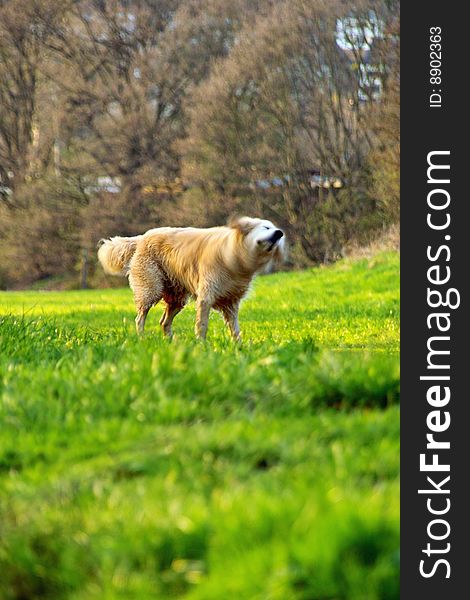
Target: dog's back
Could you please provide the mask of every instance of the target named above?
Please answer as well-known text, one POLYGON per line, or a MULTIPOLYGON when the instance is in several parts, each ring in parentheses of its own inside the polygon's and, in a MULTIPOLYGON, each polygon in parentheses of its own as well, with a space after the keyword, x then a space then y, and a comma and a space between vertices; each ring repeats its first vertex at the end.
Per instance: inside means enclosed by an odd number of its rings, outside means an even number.
POLYGON ((157 264, 168 278, 186 289, 193 296, 197 295, 202 278, 210 277, 214 279, 226 269, 225 260, 233 249, 233 230, 227 227, 203 228, 159 228, 148 231, 139 242, 137 249, 139 255, 145 256, 149 262, 157 264))

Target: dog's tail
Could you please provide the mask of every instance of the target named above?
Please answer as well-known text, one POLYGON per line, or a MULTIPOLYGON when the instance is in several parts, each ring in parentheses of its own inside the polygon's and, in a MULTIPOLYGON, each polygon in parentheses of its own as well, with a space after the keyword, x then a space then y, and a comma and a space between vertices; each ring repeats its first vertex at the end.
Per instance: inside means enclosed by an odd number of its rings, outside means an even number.
POLYGON ((99 242, 98 258, 105 272, 112 275, 127 275, 130 261, 136 249, 138 241, 143 237, 141 235, 132 237, 122 237, 116 236, 109 239, 104 239, 99 242))

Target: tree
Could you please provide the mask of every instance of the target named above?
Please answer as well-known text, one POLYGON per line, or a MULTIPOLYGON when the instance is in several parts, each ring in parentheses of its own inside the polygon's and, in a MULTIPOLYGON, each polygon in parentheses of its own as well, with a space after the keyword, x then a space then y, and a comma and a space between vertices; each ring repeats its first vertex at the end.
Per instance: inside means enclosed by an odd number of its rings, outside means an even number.
POLYGON ((371 121, 371 129, 374 133, 377 142, 370 156, 370 160, 372 176, 372 192, 376 198, 386 223, 398 223, 400 214, 400 63, 399 22, 397 13, 395 21, 391 22, 387 34, 392 43, 389 47, 386 58, 389 69, 389 76, 384 87, 384 92, 380 100, 375 106, 371 121))
POLYGON ((34 11, 37 7, 36 3, 25 0, 8 0, 0 4, 0 176, 0 184, 2 188, 4 201, 9 197, 6 193, 7 188, 13 190, 25 180, 31 170, 34 157, 34 120, 36 115, 38 84, 38 70, 40 59, 41 32, 36 26, 37 22, 34 18, 34 11))
POLYGON ((172 180, 179 172, 179 158, 174 146, 176 140, 183 136, 185 122, 181 103, 192 87, 206 75, 213 57, 227 54, 237 22, 227 17, 228 3, 214 2, 208 5, 199 1, 183 2, 176 0, 136 0, 132 2, 113 0, 83 1, 74 4, 60 23, 56 23, 47 43, 59 64, 50 62, 49 75, 61 87, 66 108, 65 135, 71 162, 64 161, 64 170, 74 170, 77 154, 87 157, 82 164, 89 175, 105 175, 119 179, 130 197, 146 186, 160 180, 172 180))
POLYGON ((193 96, 190 110, 191 124, 184 148, 186 177, 214 196, 239 198, 241 207, 248 205, 270 215, 287 228, 312 260, 331 260, 339 255, 345 242, 359 232, 374 217, 375 199, 370 196, 370 172, 368 157, 377 143, 369 121, 378 91, 384 86, 388 76, 386 62, 372 58, 374 47, 388 45, 382 33, 392 15, 391 9, 381 1, 356 3, 352 6, 318 0, 302 1, 298 0, 275 7, 269 17, 261 19, 240 34, 239 41, 227 59, 219 61, 208 79, 203 81, 193 96), (341 182, 341 190, 312 188, 311 170, 341 182))

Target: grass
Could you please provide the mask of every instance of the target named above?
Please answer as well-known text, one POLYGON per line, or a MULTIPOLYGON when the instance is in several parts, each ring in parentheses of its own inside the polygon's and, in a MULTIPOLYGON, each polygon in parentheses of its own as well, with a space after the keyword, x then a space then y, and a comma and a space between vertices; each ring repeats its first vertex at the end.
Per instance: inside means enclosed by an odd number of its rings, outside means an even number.
POLYGON ((174 341, 163 340, 157 326, 161 308, 150 312, 145 339, 138 340, 134 333, 132 296, 128 289, 70 292, 0 292, 0 573, 0 599, 126 599, 385 600, 398 598, 399 383, 398 360, 399 329, 398 254, 386 253, 367 260, 345 261, 332 267, 259 277, 241 311, 243 346, 232 345, 217 314, 211 316, 208 343, 193 340, 194 309, 190 306, 174 320, 174 341))

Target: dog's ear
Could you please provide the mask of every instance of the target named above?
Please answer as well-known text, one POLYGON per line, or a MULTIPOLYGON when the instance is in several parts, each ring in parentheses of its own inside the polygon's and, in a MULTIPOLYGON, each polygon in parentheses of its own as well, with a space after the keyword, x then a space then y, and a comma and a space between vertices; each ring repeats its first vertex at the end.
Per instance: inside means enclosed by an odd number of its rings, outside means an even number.
POLYGON ((234 229, 238 231, 243 235, 247 235, 254 227, 256 223, 255 224, 250 217, 242 216, 235 215, 235 216, 230 217, 227 223, 227 226, 234 229))

